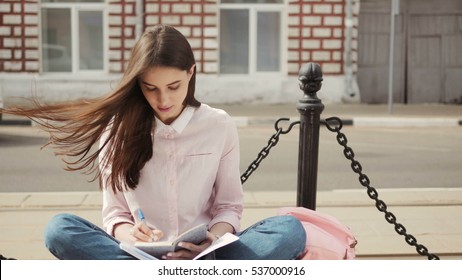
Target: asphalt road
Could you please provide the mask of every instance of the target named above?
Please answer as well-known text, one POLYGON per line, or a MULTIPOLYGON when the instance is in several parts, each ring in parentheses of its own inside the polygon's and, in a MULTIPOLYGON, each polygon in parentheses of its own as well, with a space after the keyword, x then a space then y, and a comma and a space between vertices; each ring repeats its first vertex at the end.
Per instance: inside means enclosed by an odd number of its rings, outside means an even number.
MULTIPOLYGON (((395 188, 445 188, 462 187, 462 127, 438 128, 433 127, 423 128, 378 128, 345 126, 342 131, 347 136, 348 144, 355 152, 355 158, 362 165, 363 171, 369 178, 372 186, 378 189, 395 188)), ((63 171, 64 163, 48 148, 40 149, 47 142, 47 135, 40 131, 35 127, 0 126, 0 192, 43 192, 66 191, 98 191, 98 182, 89 182, 93 177, 75 172, 63 171)), ((281 136, 278 145, 272 149, 269 155, 244 185, 246 189, 254 191, 263 190, 295 190, 297 183, 299 129, 295 126, 291 133, 281 136)), ((343 148, 337 143, 335 134, 321 126, 319 154, 318 179, 318 190, 349 189, 363 188, 359 183, 357 176, 351 169, 350 162, 343 155, 343 148)), ((257 156, 259 151, 267 145, 267 141, 275 131, 271 124, 239 128, 241 151, 241 174, 257 156)))

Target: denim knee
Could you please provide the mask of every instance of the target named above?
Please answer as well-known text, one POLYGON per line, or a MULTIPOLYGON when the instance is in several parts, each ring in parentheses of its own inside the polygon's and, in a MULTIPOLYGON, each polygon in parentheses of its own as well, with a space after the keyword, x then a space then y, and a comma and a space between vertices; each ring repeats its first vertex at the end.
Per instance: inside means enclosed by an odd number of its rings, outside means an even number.
POLYGON ((55 216, 49 221, 45 228, 44 235, 45 244, 48 249, 53 252, 53 248, 60 244, 64 244, 68 242, 70 238, 65 229, 70 227, 71 225, 75 224, 76 216, 71 214, 63 213, 55 216))
POLYGON ((283 234, 286 236, 290 236, 290 244, 292 247, 292 251, 294 254, 291 259, 294 259, 301 255, 305 251, 306 243, 306 233, 305 229, 300 221, 296 218, 292 216, 278 216, 280 222, 284 224, 283 230, 284 230, 283 234))
POLYGON ((282 216, 275 216, 271 218, 267 219, 268 223, 268 226, 274 229, 276 234, 277 235, 273 235, 279 239, 276 243, 277 243, 283 246, 278 248, 278 258, 285 259, 294 259, 296 258, 305 251, 306 241, 306 233, 304 228, 300 221, 296 218, 292 216, 280 215, 282 216))
POLYGON ((296 218, 292 216, 279 216, 279 220, 280 218, 282 223, 286 226, 282 228, 286 231, 284 235, 291 236, 291 242, 294 246, 295 248, 294 249, 300 252, 300 255, 305 249, 307 235, 306 237, 306 232, 301 222, 296 218))

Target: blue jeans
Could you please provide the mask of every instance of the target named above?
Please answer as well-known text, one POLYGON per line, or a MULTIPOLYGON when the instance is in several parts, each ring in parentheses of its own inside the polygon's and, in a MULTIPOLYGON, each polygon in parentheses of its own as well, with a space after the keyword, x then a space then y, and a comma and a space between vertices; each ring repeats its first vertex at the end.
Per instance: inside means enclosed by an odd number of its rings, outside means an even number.
MULTIPOLYGON (((300 222, 291 216, 275 216, 261 221, 241 232, 237 233, 239 240, 216 250, 215 259, 243 260, 265 260, 269 259, 280 260, 296 259, 305 249, 306 233, 300 222)), ((85 259, 98 260, 127 260, 135 258, 119 248, 119 241, 95 225, 80 217, 70 214, 58 214, 48 224, 45 230, 45 243, 50 252, 59 259, 74 259, 81 260, 85 259)))

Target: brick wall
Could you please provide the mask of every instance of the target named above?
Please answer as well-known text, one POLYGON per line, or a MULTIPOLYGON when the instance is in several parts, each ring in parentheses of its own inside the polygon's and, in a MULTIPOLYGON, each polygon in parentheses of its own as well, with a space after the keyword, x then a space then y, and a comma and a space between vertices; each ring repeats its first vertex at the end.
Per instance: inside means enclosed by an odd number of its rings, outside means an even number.
POLYGON ((218 31, 217 27, 218 19, 217 14, 218 10, 218 6, 215 1, 211 0, 145 0, 145 15, 144 20, 145 26, 151 26, 159 23, 174 26, 186 36, 194 52, 196 61, 197 72, 202 73, 216 73, 218 70, 218 39, 217 41, 218 31))
POLYGON ((343 74, 344 31, 345 31, 344 21, 345 13, 345 0, 305 0, 301 1, 290 1, 289 5, 288 28, 288 72, 292 75, 298 74, 299 67, 308 61, 313 61, 320 64, 325 74, 343 74))
POLYGON ((38 7, 37 0, 0 0, 0 72, 38 72, 39 68, 39 63, 38 16, 38 7))
MULTIPOLYGON (((301 65, 309 61, 314 61, 320 63, 325 74, 343 74, 344 70, 345 8, 345 0, 291 0, 288 6, 288 74, 296 76, 301 65)), ((172 25, 179 29, 188 39, 194 51, 199 73, 218 73, 218 8, 217 1, 211 0, 145 0, 142 9, 144 15, 140 24, 145 27, 160 23, 172 25)), ((38 0, 0 0, 0 72, 38 72, 39 66, 38 12, 39 8, 38 0)), ((122 73, 125 69, 125 63, 136 40, 137 11, 136 0, 107 0, 108 5, 109 45, 109 71, 113 73, 122 73)), ((355 7, 353 40, 351 57, 356 71, 357 49, 357 14, 359 10, 359 0, 353 0, 355 7)))
MULTIPOLYGON (((344 21, 345 13, 345 0, 301 0, 289 2, 288 31, 289 35, 288 64, 288 75, 296 75, 301 65, 309 61, 315 61, 321 64, 324 74, 343 74, 345 27, 344 21)), ((209 0, 146 0, 144 24, 148 26, 160 23, 172 25, 179 29, 188 39, 195 53, 198 71, 204 73, 218 73, 218 65, 218 8, 217 1, 209 0)), ((352 0, 356 3, 360 0, 352 0)))
POLYGON ((136 13, 136 4, 135 0, 107 0, 108 5, 109 15, 108 19, 109 33, 109 71, 115 73, 122 73, 125 69, 125 62, 130 58, 130 52, 136 41, 136 32, 135 32, 137 20, 136 13))

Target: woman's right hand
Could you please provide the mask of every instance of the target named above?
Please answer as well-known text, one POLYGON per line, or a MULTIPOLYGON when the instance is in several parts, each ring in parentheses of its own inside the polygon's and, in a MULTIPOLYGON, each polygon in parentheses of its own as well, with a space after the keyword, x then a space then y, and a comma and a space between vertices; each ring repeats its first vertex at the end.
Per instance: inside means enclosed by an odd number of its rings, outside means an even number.
POLYGON ((128 223, 122 223, 116 226, 114 230, 114 234, 116 239, 127 242, 133 243, 137 241, 151 242, 160 240, 163 236, 163 232, 161 230, 149 228, 144 222, 139 222, 135 225, 128 223))

